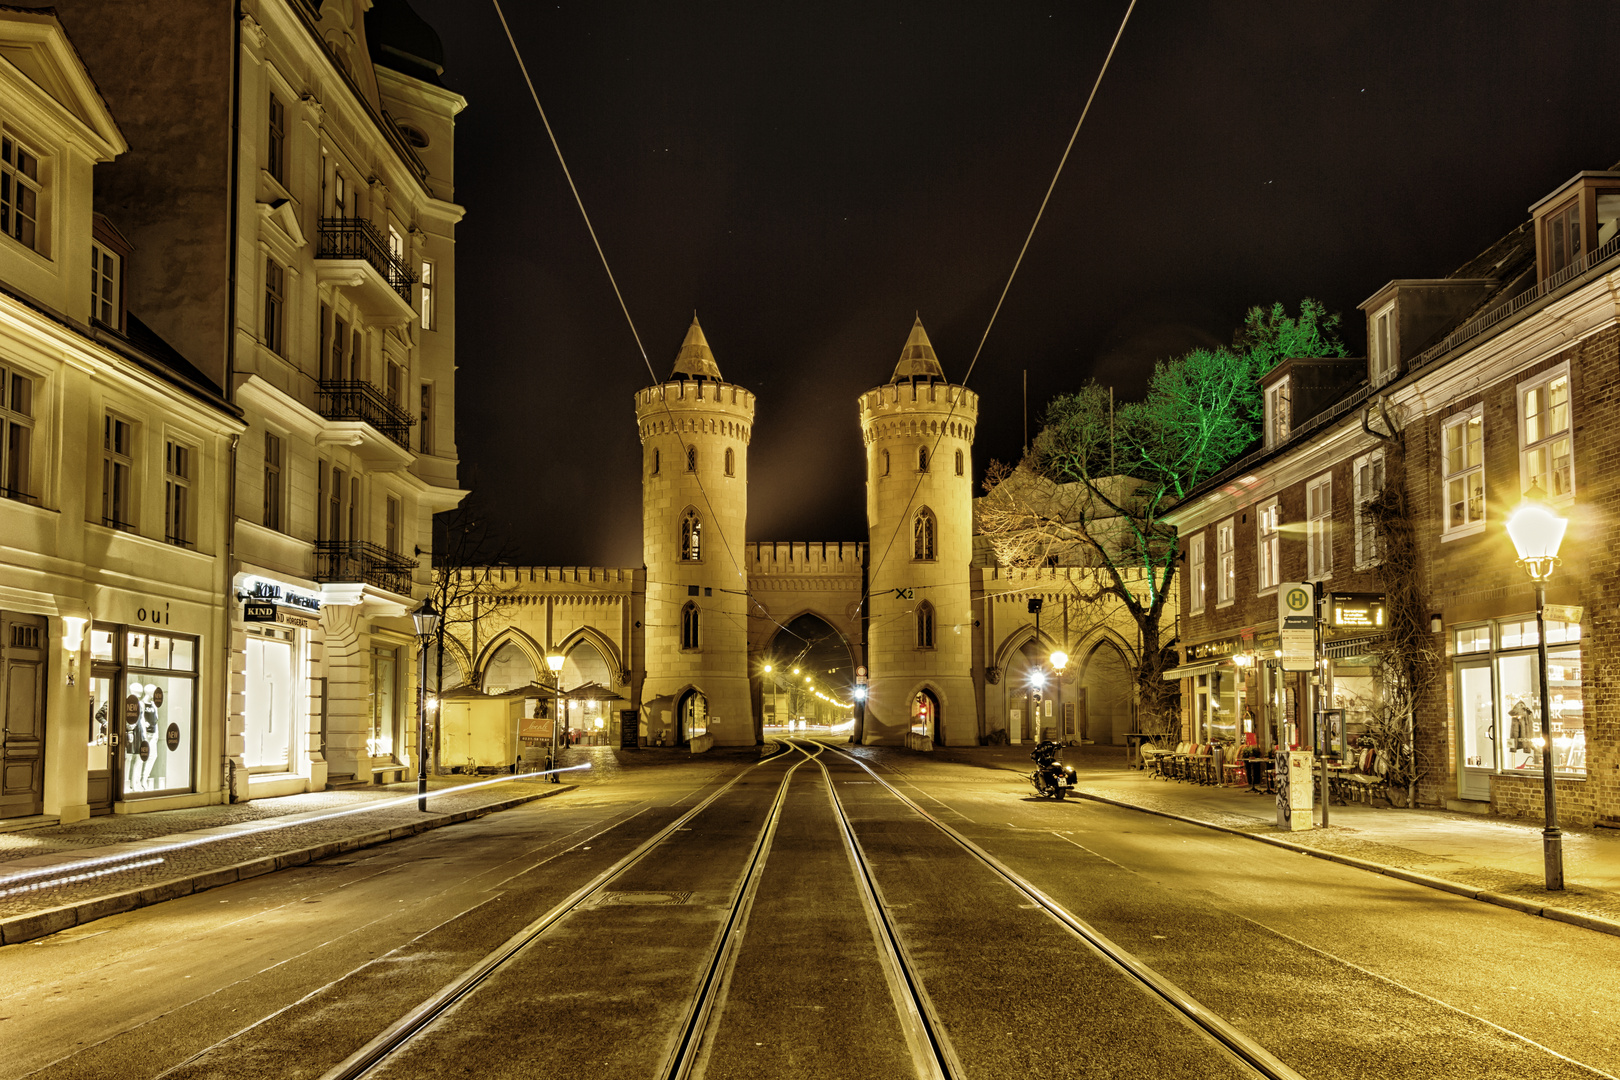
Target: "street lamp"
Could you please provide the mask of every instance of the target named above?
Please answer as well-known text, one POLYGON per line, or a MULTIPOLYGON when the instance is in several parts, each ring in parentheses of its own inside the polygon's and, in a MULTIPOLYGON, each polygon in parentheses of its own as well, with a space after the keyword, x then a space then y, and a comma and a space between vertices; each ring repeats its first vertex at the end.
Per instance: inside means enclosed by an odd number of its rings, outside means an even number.
POLYGON ((412 617, 419 645, 418 714, 417 736, 418 778, 418 806, 420 813, 427 810, 426 691, 427 647, 439 627, 440 616, 429 595, 422 603, 412 617))
POLYGON ((552 783, 560 783, 557 771, 557 727, 560 715, 560 674, 565 662, 565 657, 559 650, 553 650, 546 656, 546 663, 553 676, 555 703, 551 735, 551 742, 546 767, 552 783))
POLYGON ((1550 728, 1546 635, 1544 615, 1546 582, 1559 562, 1558 551, 1568 523, 1547 505, 1539 485, 1533 485, 1505 524, 1519 556, 1518 562, 1526 571, 1535 585, 1541 740, 1545 813, 1544 842, 1545 888, 1549 891, 1563 890, 1563 864, 1554 779, 1554 751, 1550 728))

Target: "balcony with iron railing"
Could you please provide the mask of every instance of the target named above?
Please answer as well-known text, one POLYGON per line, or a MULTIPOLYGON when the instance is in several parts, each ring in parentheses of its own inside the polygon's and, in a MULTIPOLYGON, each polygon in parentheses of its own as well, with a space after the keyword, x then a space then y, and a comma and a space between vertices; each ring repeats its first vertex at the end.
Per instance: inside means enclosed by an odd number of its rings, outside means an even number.
POLYGON ((359 260, 369 265, 408 307, 412 301, 411 288, 417 278, 406 262, 394 254, 384 233, 368 220, 360 218, 341 218, 321 217, 318 223, 319 240, 315 258, 327 260, 359 260))
POLYGON ((323 380, 318 385, 318 411, 325 419, 337 421, 359 421, 370 425, 405 450, 411 450, 410 431, 416 419, 395 401, 369 382, 357 380, 323 380))
POLYGON ((410 595, 413 574, 418 564, 415 560, 407 558, 378 545, 363 541, 321 540, 315 544, 316 564, 315 579, 322 583, 345 583, 362 582, 398 595, 410 595))

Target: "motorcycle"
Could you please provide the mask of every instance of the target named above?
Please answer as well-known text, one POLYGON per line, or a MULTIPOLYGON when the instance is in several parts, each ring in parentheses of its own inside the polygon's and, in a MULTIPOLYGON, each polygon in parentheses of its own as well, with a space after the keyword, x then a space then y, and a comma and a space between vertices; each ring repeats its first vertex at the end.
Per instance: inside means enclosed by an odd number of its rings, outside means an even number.
POLYGON ((1036 769, 1028 776, 1039 795, 1063 801, 1068 791, 1077 786, 1077 777, 1073 767, 1061 763, 1056 760, 1062 746, 1055 741, 1043 740, 1038 743, 1030 755, 1036 763, 1036 769))

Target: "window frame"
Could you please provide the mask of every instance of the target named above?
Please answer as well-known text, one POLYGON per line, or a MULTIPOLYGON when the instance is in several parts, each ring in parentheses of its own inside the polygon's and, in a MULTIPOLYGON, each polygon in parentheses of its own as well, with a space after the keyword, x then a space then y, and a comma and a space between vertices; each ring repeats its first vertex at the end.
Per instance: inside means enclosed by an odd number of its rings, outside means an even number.
MULTIPOLYGON (((1515 389, 1515 410, 1518 433, 1520 493, 1528 492, 1534 478, 1530 470, 1531 455, 1543 450, 1549 453, 1559 440, 1567 441, 1567 489, 1556 493, 1545 485, 1541 487, 1549 504, 1562 506, 1573 502, 1578 492, 1574 473, 1573 418, 1574 397, 1570 365, 1567 360, 1518 383, 1515 389), (1526 407, 1527 394, 1536 390, 1551 390, 1552 383, 1565 382, 1563 426, 1533 441, 1529 439, 1529 417, 1526 407)), ((1548 468, 1549 479, 1557 471, 1548 468)), ((1557 407, 1549 406, 1547 412, 1557 407)))
POLYGON ((957 449, 955 452, 955 474, 958 476, 963 476, 965 472, 965 456, 963 450, 957 449))
POLYGON ((1281 582, 1280 558, 1281 518, 1280 498, 1275 497, 1256 506, 1256 517, 1257 595, 1263 595, 1275 591, 1281 582))
POLYGON ((8 126, 0 130, 0 231, 13 241, 29 250, 48 258, 45 214, 49 189, 47 157, 36 151, 32 140, 20 137, 8 126), (32 198, 31 209, 23 210, 18 192, 27 192, 32 198), (23 167, 23 154, 32 160, 32 175, 23 167))
POLYGON ((1333 562, 1332 539, 1333 508, 1332 503, 1332 475, 1330 471, 1307 482, 1306 490, 1307 554, 1307 579, 1313 581, 1331 579, 1333 562))
POLYGON ((195 475, 198 453, 193 445, 173 436, 165 436, 164 486, 164 538, 166 543, 193 550, 197 547, 195 524, 195 501, 192 497, 192 489, 198 479, 195 475))
POLYGON ((421 330, 435 332, 438 328, 435 287, 435 260, 425 259, 420 262, 419 286, 420 290, 420 308, 419 317, 421 330))
POLYGON ((1235 604, 1235 518, 1229 517, 1215 526, 1216 543, 1217 609, 1235 604))
POLYGON ((400 541, 403 528, 403 503, 397 496, 390 494, 385 497, 385 512, 384 547, 388 551, 397 555, 400 551, 400 541))
POLYGON ((286 106, 274 89, 268 95, 266 118, 266 131, 267 137, 265 171, 279 184, 285 187, 287 179, 287 145, 286 106))
POLYGON ((688 507, 682 515, 677 553, 679 561, 702 563, 702 527, 701 518, 694 507, 688 507))
POLYGON ((1364 506, 1382 490, 1387 481, 1385 452, 1381 447, 1354 457, 1352 464, 1352 520, 1354 535, 1354 566, 1357 571, 1380 565, 1383 554, 1379 549, 1376 527, 1364 506), (1378 482, 1375 490, 1369 492, 1364 470, 1376 467, 1378 482))
POLYGON ((1188 539, 1189 614, 1201 614, 1206 608, 1207 574, 1205 544, 1207 530, 1202 530, 1188 539))
POLYGON ((914 611, 916 650, 932 650, 936 648, 937 632, 935 607, 928 600, 918 602, 914 611))
POLYGON ((914 545, 912 562, 937 562, 938 550, 938 527, 937 518, 929 508, 925 506, 919 509, 913 520, 914 545))
POLYGON ((1581 207, 1581 194, 1577 193, 1565 202, 1541 217, 1542 280, 1553 277, 1579 260, 1585 254, 1581 207), (1554 247, 1554 226, 1559 227, 1564 250, 1562 262, 1558 262, 1554 247))
POLYGON ((433 454, 433 432, 432 427, 434 408, 434 383, 426 381, 419 383, 419 454, 428 455, 433 454))
POLYGON ((263 324, 261 341, 269 350, 279 356, 285 356, 286 340, 286 283, 287 269, 272 256, 266 255, 264 263, 264 297, 263 324))
POLYGON ((1396 341, 1395 302, 1391 300, 1372 313, 1369 319, 1368 348, 1369 358, 1369 382, 1374 388, 1384 385, 1395 377, 1398 366, 1395 362, 1396 341))
POLYGON ((1440 474, 1440 500, 1442 519, 1442 541, 1482 533, 1489 518, 1488 502, 1485 497, 1485 484, 1483 448, 1483 403, 1477 403, 1470 408, 1448 416, 1441 421, 1440 474), (1465 435, 1461 443, 1462 463, 1455 471, 1450 464, 1456 432, 1466 430, 1478 424, 1478 440, 1468 440, 1465 435), (1450 489, 1454 483, 1462 483, 1464 487, 1465 520, 1459 523, 1452 520, 1453 502, 1450 489), (1476 500, 1468 495, 1468 480, 1478 474, 1477 515, 1468 507, 1476 500), (1478 461, 1470 464, 1468 457, 1469 442, 1478 443, 1478 461))
POLYGON ((104 527, 134 533, 138 527, 133 519, 137 517, 136 496, 138 428, 134 421, 109 408, 103 412, 102 483, 102 507, 101 522, 104 527), (121 449, 118 435, 121 428, 125 436, 121 449))
POLYGON ((724 476, 731 477, 735 476, 735 452, 733 448, 727 447, 724 452, 724 476))
POLYGON ((283 524, 285 441, 282 436, 266 430, 264 443, 263 488, 264 515, 262 522, 265 527, 280 532, 283 524))
POLYGON ((929 473, 929 452, 927 447, 918 447, 918 473, 929 473))
POLYGON ((122 256, 97 240, 91 240, 91 319, 114 329, 122 329, 121 308, 122 275, 122 256))
POLYGON ((12 364, 0 360, 0 497, 38 505, 40 497, 33 489, 33 446, 39 427, 36 402, 41 396, 42 380, 12 364), (21 409, 15 404, 19 386, 27 386, 27 401, 21 409))
POLYGON ((701 651, 700 609, 695 601, 689 600, 683 604, 681 611, 681 642, 680 647, 682 651, 701 651))
POLYGON ((1286 443, 1291 433, 1291 375, 1284 375, 1266 387, 1264 400, 1265 444, 1269 449, 1286 443))

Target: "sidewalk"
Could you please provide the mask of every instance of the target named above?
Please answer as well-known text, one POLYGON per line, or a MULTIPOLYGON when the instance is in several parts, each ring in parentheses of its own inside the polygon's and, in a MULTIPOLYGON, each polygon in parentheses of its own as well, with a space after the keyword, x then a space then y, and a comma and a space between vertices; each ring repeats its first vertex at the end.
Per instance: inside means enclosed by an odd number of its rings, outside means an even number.
MULTIPOLYGON (((1565 829, 1563 843, 1566 889, 1554 894, 1544 889, 1541 822, 1424 809, 1408 810, 1354 803, 1330 806, 1330 827, 1295 833, 1277 828, 1274 797, 1232 788, 1159 780, 1126 765, 1123 747, 1086 746, 1066 748, 1063 759, 1077 769, 1079 796, 1191 822, 1549 918, 1620 936, 1620 832, 1601 829, 1565 829)), ((1027 774, 1032 770, 1028 746, 939 748, 936 759, 1027 774)))

